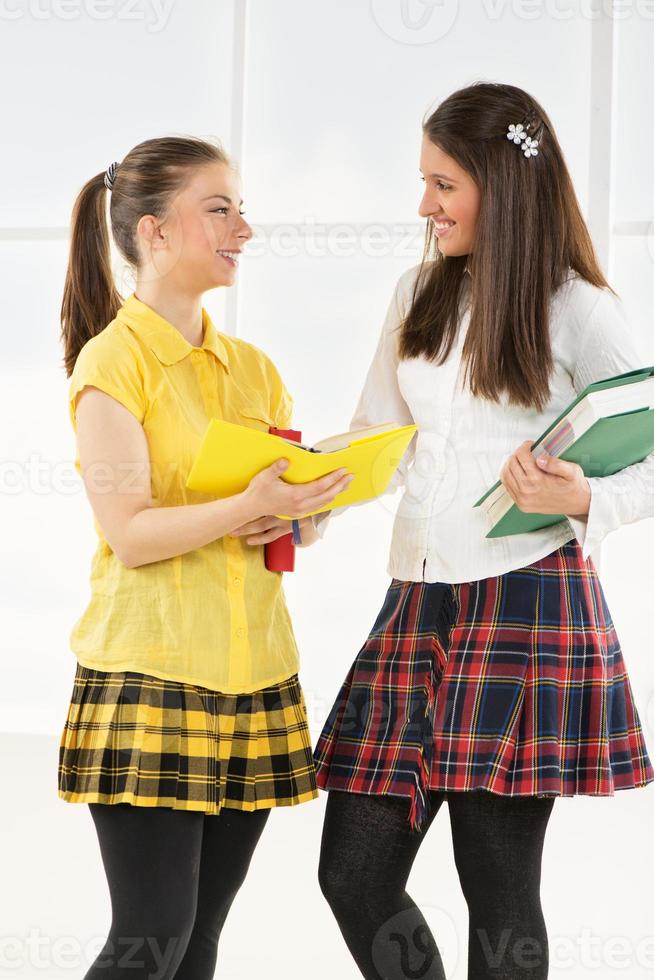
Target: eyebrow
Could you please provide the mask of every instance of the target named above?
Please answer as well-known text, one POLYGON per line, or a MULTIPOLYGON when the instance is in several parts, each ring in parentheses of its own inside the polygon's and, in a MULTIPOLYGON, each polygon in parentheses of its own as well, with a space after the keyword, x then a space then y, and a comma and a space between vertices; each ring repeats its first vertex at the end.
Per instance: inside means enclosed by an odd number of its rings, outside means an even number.
MULTIPOLYGON (((226 203, 231 204, 233 203, 230 197, 222 194, 214 194, 202 199, 202 201, 210 200, 212 199, 219 198, 225 201, 226 203)), ((242 198, 239 203, 240 207, 243 203, 242 198)))
POLYGON ((457 183, 457 181, 451 178, 444 174, 436 173, 431 173, 433 174, 429 174, 430 178, 441 178, 448 181, 452 183, 457 183))

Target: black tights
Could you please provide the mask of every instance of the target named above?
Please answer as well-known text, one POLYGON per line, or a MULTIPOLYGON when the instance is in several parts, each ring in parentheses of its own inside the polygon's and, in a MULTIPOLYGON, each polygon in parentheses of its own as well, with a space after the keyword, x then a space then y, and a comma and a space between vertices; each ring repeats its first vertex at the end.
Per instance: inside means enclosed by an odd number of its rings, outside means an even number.
POLYGON ((121 978, 160 980, 208 980, 214 976, 219 936, 231 904, 246 875, 255 848, 271 809, 245 811, 224 807, 215 815, 157 807, 90 803, 89 807, 94 820, 111 897, 112 925, 105 946, 85 976, 85 980, 115 980, 121 978))
POLYGON ((548 940, 539 895, 542 847, 554 797, 507 797, 485 791, 455 792, 430 792, 431 812, 422 834, 411 830, 407 820, 408 798, 341 791, 328 792, 319 869, 319 885, 336 918, 348 948, 366 980, 446 980, 437 944, 422 914, 406 891, 406 883, 421 841, 443 800, 447 798, 456 867, 469 914, 468 949, 468 980, 544 980, 548 974, 548 940))

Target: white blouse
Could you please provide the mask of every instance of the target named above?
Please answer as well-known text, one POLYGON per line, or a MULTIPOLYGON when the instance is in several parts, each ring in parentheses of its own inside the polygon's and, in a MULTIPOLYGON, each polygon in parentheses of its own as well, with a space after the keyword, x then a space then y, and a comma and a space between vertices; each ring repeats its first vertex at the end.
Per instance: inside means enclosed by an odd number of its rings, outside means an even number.
MULTIPOLYGON (((470 318, 469 287, 463 293, 457 340, 442 366, 422 357, 399 360, 396 329, 407 311, 419 266, 412 267, 400 277, 349 429, 393 421, 401 425, 415 423, 418 428, 386 492, 404 487, 394 523, 387 572, 400 580, 457 583, 499 575, 539 560, 575 536, 583 546, 584 561, 612 529, 654 514, 654 454, 612 476, 588 478, 592 499, 587 519, 570 519, 538 531, 487 539, 488 517, 473 503, 498 479, 502 465, 524 440, 534 441, 587 384, 645 365, 619 299, 606 289, 591 285, 573 272, 551 298, 550 323, 554 369, 550 378, 551 398, 543 412, 508 404, 505 394, 498 403, 475 396, 461 386, 461 350, 470 318)), ((331 517, 350 508, 341 507, 313 517, 321 538, 331 517)))

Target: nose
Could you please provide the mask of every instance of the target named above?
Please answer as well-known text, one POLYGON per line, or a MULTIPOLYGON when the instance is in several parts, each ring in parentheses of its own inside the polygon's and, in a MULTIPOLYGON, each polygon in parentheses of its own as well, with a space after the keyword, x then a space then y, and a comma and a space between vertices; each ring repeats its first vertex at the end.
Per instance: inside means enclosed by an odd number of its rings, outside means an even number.
POLYGON ((420 217, 430 217, 431 215, 440 213, 441 209, 438 201, 432 189, 427 187, 421 200, 418 211, 420 217))
POLYGON ((241 222, 236 236, 247 241, 252 238, 254 233, 252 228, 249 224, 245 219, 241 218, 241 222))

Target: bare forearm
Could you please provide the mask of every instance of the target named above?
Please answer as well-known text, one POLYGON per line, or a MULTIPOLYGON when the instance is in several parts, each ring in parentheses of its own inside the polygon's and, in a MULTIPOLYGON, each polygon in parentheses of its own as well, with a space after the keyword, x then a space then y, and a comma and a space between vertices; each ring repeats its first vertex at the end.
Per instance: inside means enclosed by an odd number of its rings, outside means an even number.
POLYGON ((205 503, 167 507, 151 507, 143 509, 130 519, 125 535, 124 561, 130 568, 174 557, 203 546, 223 536, 242 524, 258 516, 252 501, 245 492, 234 496, 205 503))

